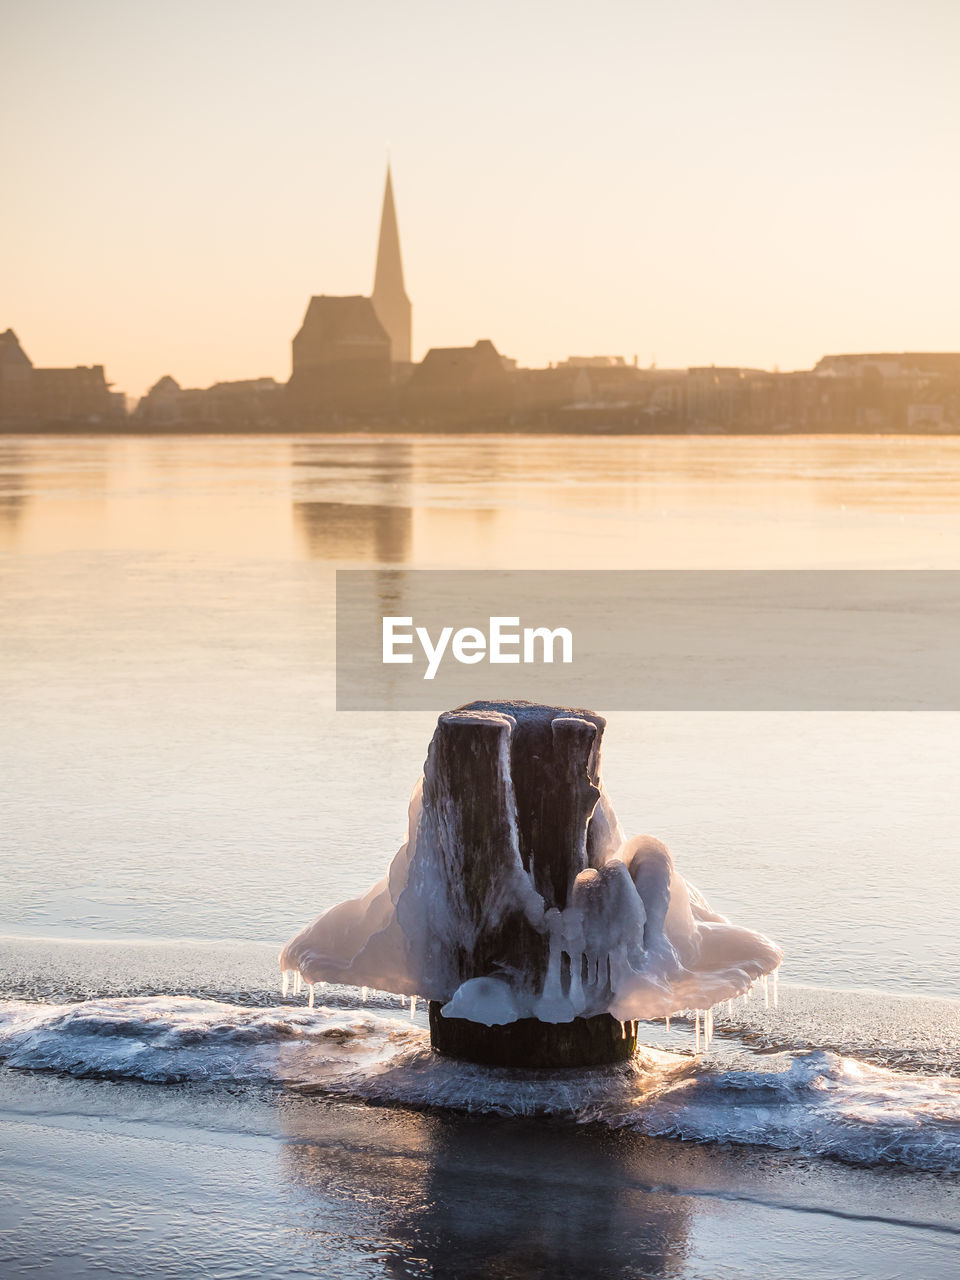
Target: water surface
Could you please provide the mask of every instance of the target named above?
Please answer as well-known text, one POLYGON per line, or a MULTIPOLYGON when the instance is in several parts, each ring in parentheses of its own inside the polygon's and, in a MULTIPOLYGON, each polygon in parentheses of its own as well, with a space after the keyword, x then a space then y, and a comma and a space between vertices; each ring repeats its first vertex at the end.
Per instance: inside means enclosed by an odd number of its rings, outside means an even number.
POLYGON ((422 1003, 412 1019, 391 995, 328 987, 313 1011, 276 991, 276 946, 314 914, 380 878, 397 846, 433 723, 426 715, 336 714, 333 701, 333 573, 338 566, 506 568, 960 568, 960 439, 273 438, 0 438, 0 1139, 6 1146, 0 1184, 1 1266, 10 1276, 124 1274, 487 1276, 862 1277, 945 1277, 955 1272, 960 1123, 960 907, 955 810, 958 716, 926 714, 612 714, 605 738, 605 782, 626 829, 658 834, 716 908, 774 936, 786 951, 780 1007, 756 998, 719 1009, 712 1050, 695 1059, 689 1020, 640 1028, 652 1051, 634 1068, 553 1078, 482 1070, 429 1055, 422 1003))
MULTIPOLYGON (((6 438, 0 444, 0 773, 6 779, 0 849, 0 930, 15 933, 282 940, 312 915, 379 878, 396 846, 433 723, 424 715, 338 714, 333 710, 333 574, 338 566, 533 568, 960 567, 960 440, 952 438, 248 438, 6 438)), ((717 908, 773 934, 787 951, 786 980, 960 996, 960 895, 955 894, 957 717, 948 714, 614 715, 605 738, 605 777, 625 829, 657 833, 717 908)))

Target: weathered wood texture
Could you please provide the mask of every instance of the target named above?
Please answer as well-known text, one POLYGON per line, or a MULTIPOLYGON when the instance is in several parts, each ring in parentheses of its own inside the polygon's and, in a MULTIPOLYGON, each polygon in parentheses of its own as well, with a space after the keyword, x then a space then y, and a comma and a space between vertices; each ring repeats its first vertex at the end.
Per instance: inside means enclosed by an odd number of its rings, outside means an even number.
POLYGON ((547 1069, 591 1067, 626 1062, 636 1050, 636 1023, 622 1025, 607 1013, 567 1023, 546 1023, 530 1018, 499 1026, 490 1027, 463 1019, 442 1017, 439 1002, 431 1002, 429 1007, 431 1042, 437 1052, 456 1058, 484 1065, 547 1069))
MULTIPOLYGON (((441 717, 430 748, 425 774, 423 821, 434 824, 442 853, 438 870, 448 901, 455 899, 465 927, 452 964, 456 983, 507 972, 520 975, 531 990, 540 991, 547 968, 548 935, 520 909, 492 911, 518 854, 547 910, 567 907, 576 876, 591 864, 590 822, 599 797, 600 744, 605 720, 591 711, 520 702, 474 702, 441 717)), ((430 1001, 431 1042, 438 1051, 480 1063, 532 1067, 589 1066, 626 1060, 634 1050, 636 1034, 624 1036, 620 1023, 606 1015, 556 1024, 527 1019, 495 1027, 440 1015, 440 1001, 430 1001)))

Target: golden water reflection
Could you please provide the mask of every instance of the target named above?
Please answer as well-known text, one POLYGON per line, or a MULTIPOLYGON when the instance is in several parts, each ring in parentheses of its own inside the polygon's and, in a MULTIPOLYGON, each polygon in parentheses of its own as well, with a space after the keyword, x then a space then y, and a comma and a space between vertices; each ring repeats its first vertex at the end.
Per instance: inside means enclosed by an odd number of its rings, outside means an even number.
POLYGON ((20 437, 0 439, 0 551, 28 554, 122 550, 250 559, 317 560, 330 564, 548 568, 819 567, 957 567, 960 563, 960 439, 951 437, 603 438, 533 437, 20 437))

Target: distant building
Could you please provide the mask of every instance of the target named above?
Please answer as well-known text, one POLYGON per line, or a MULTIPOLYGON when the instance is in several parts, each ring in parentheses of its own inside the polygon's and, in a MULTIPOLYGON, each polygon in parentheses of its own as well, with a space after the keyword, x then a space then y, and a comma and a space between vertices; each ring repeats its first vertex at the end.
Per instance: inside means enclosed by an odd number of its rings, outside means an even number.
POLYGON ((208 421, 219 426, 230 428, 268 428, 280 425, 282 417, 283 386, 270 376, 251 379, 217 382, 202 393, 208 421))
POLYGON ((32 382, 33 368, 32 363, 22 348, 14 331, 8 328, 0 337, 0 420, 12 422, 32 417, 32 382))
POLYGON ((947 424, 945 416, 945 406, 941 403, 910 403, 907 407, 907 427, 912 430, 943 430, 947 424))
POLYGON ((205 389, 182 388, 172 376, 164 375, 139 402, 133 416, 137 423, 146 427, 167 428, 182 426, 201 427, 219 427, 232 430, 266 429, 280 425, 283 386, 270 377, 219 383, 205 389))
POLYGON ((405 291, 399 236, 390 170, 388 165, 383 201, 372 302, 378 318, 389 336, 392 362, 396 364, 409 364, 411 360, 412 322, 412 307, 405 291))
POLYGON ((685 415, 690 424, 728 428, 747 414, 752 381, 758 377, 763 378, 767 376, 763 371, 738 367, 706 366, 687 368, 685 415))
POLYGON ((117 404, 109 389, 103 366, 65 368, 33 368, 33 390, 34 416, 43 421, 85 422, 96 423, 122 416, 123 408, 117 404))
POLYGON ((813 370, 816 375, 834 377, 861 377, 875 375, 885 379, 894 378, 911 378, 924 375, 960 379, 960 353, 938 352, 931 353, 903 352, 829 355, 822 357, 813 370))
POLYGON ((88 423, 93 424, 113 422, 125 416, 125 401, 122 395, 111 391, 102 365, 59 368, 39 368, 33 366, 12 329, 7 329, 0 337, 0 420, 9 425, 18 423, 44 425, 88 423))
POLYGON ((410 374, 412 309, 405 287, 391 173, 388 166, 383 199, 373 292, 371 296, 312 296, 302 326, 293 340, 292 371, 285 398, 286 419, 295 424, 309 424, 364 417, 381 418, 394 410, 395 390, 410 374))
POLYGON ((134 412, 134 417, 137 422, 147 426, 166 427, 178 425, 184 421, 185 393, 176 380, 171 375, 163 375, 140 400, 134 412))
POLYGON ((306 373, 312 370, 350 366, 381 371, 390 359, 390 339, 369 298, 361 296, 312 296, 300 330, 292 340, 293 375, 306 373))
POLYGON ((597 355, 595 356, 569 356, 566 361, 558 362, 557 368, 574 368, 603 369, 625 367, 626 361, 623 356, 611 356, 597 355))
POLYGON ((341 297, 322 295, 311 298, 302 326, 293 340, 293 372, 287 387, 288 409, 294 417, 303 418, 315 413, 340 412, 369 412, 384 408, 388 400, 391 374, 391 341, 369 298, 357 295, 341 297))
POLYGON ((458 421, 483 418, 509 409, 512 403, 513 378, 493 343, 486 339, 478 341, 473 347, 430 349, 421 364, 415 368, 405 390, 405 402, 408 412, 415 417, 430 419, 438 417, 458 421))
POLYGON ((824 356, 817 364, 809 378, 817 389, 819 422, 841 429, 944 431, 960 427, 960 353, 940 352, 902 352, 898 353, 857 353, 824 356))

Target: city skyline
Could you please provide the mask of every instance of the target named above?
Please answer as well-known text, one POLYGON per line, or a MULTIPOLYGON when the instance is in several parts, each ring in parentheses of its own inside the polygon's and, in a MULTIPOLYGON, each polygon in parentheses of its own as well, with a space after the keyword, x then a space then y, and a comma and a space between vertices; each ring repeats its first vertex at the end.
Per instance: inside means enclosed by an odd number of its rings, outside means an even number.
POLYGON ((289 3, 273 13, 248 3, 131 7, 107 0, 78 5, 3 0, 6 36, 0 67, 7 129, 1 145, 13 192, 5 207, 4 316, 38 364, 53 366, 104 363, 115 385, 135 398, 166 372, 188 387, 254 376, 289 376, 289 338, 311 294, 368 294, 387 139, 403 227, 407 290, 418 307, 413 359, 435 346, 466 346, 485 336, 525 367, 540 367, 573 354, 612 353, 665 367, 708 364, 808 369, 827 351, 957 350, 954 304, 960 281, 953 229, 960 214, 960 175, 947 163, 960 118, 955 66, 960 44, 960 10, 935 0, 911 7, 858 2, 776 8, 737 0, 722 10, 697 0, 672 8, 609 2, 587 11, 579 5, 486 6, 482 13, 426 3, 407 10, 289 3))
POLYGON ((641 368, 621 355, 583 354, 539 368, 522 367, 487 338, 466 346, 431 346, 421 361, 411 360, 412 304, 405 285, 400 231, 389 162, 385 176, 371 294, 311 294, 302 323, 291 343, 291 375, 287 382, 267 376, 217 382, 208 387, 184 387, 169 372, 159 377, 131 412, 123 393, 112 390, 103 366, 45 367, 33 364, 12 328, 0 333, 0 430, 15 431, 29 425, 154 430, 449 430, 559 431, 563 433, 752 432, 780 434, 793 431, 950 432, 960 426, 960 352, 826 353, 811 370, 782 371, 712 364, 675 369, 641 368))

